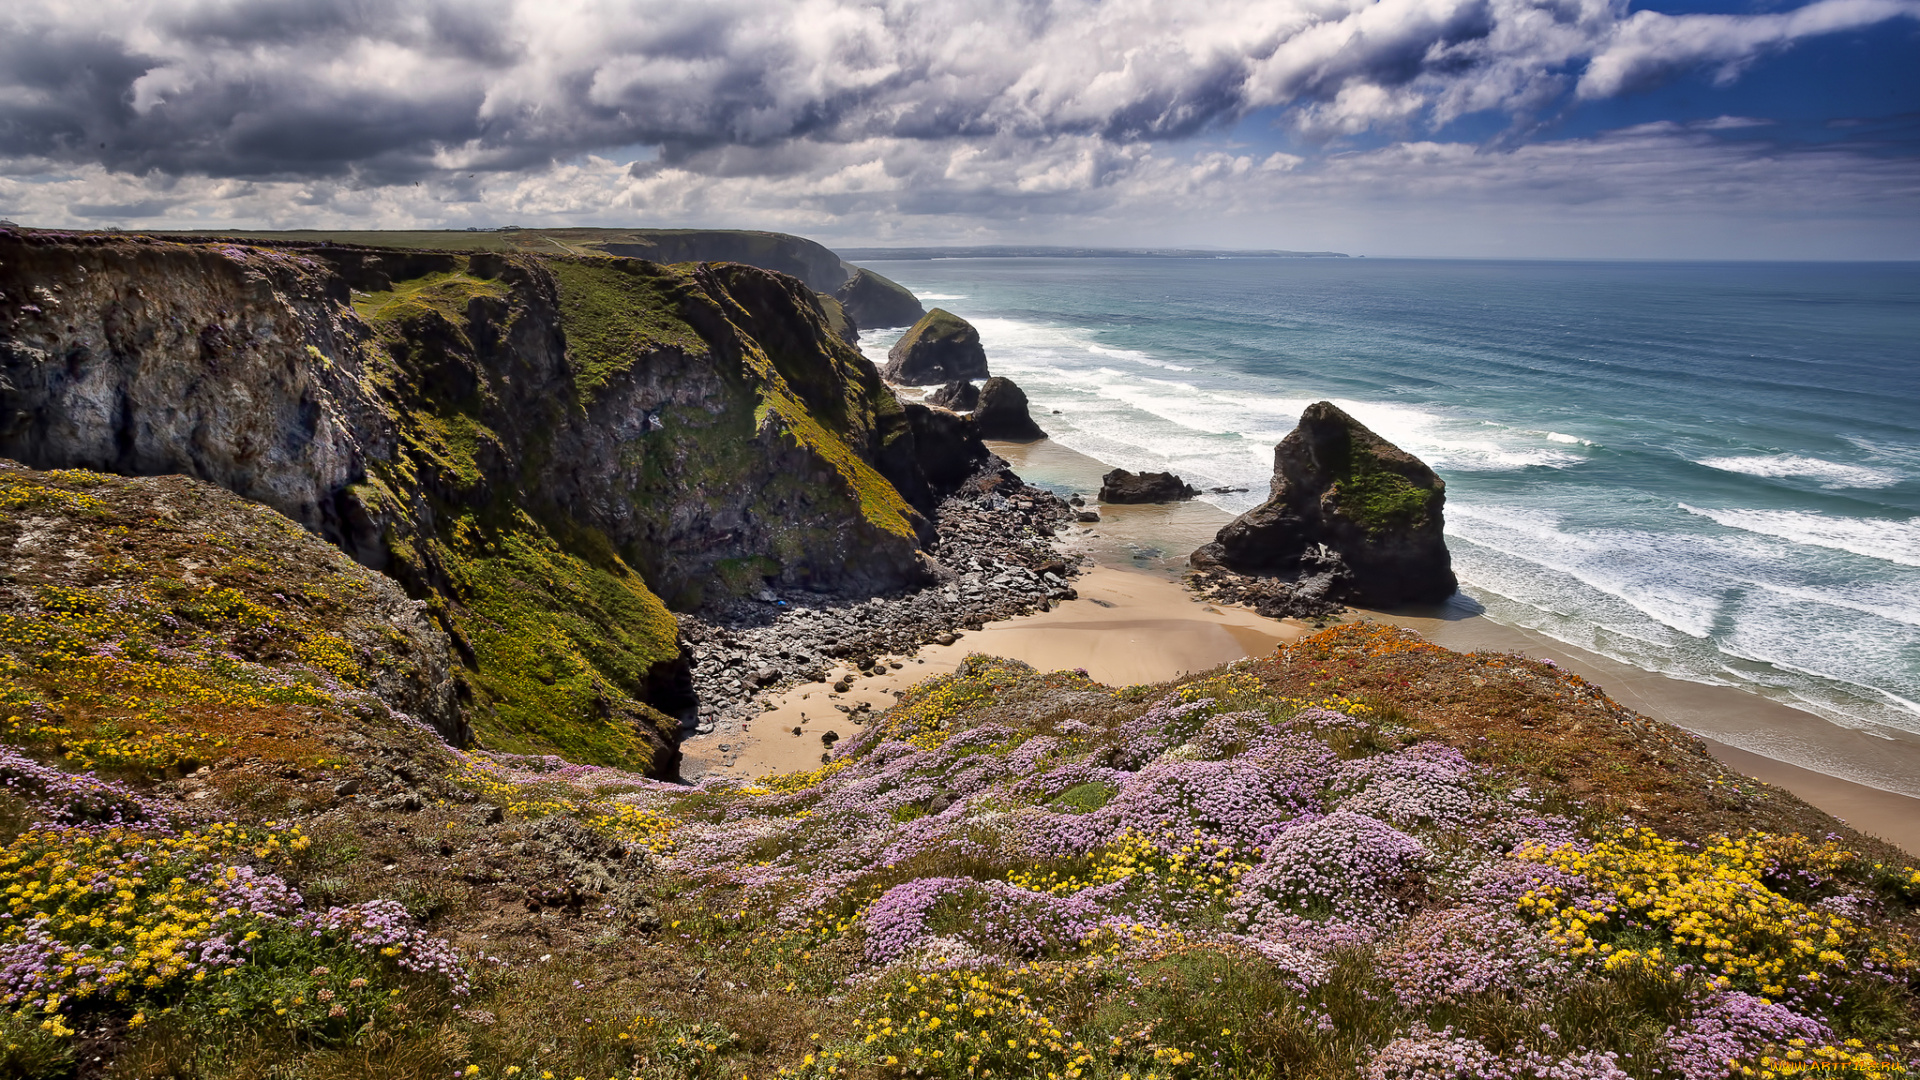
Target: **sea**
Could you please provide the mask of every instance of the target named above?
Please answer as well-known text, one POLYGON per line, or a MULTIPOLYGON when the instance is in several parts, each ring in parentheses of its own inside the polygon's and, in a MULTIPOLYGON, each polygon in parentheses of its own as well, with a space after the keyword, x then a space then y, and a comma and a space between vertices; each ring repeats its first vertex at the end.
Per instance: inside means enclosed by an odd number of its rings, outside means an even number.
MULTIPOLYGON (((1237 514, 1265 498, 1275 446, 1310 402, 1329 399, 1431 466, 1447 481, 1446 532, 1464 594, 1455 605, 1669 677, 1737 686, 1850 726, 1920 732, 1920 264, 1503 261, 1224 257, 1216 258, 965 258, 862 262, 978 327, 993 373, 1013 378, 1029 395, 1036 418, 1058 443, 1118 467, 1174 470, 1196 486, 1249 488, 1203 498, 1237 514)), ((900 330, 863 333, 862 348, 880 362, 900 330)))

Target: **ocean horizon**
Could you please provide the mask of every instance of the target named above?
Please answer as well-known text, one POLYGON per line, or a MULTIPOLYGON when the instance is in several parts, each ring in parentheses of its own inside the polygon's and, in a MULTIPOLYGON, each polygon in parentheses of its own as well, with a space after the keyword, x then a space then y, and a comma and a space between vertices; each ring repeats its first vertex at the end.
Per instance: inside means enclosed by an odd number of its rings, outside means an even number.
MULTIPOLYGON (((978 326, 993 372, 1013 378, 1029 394, 1036 418, 1058 443, 1121 468, 1171 469, 1198 486, 1250 489, 1202 498, 1234 514, 1265 498, 1274 448, 1310 401, 1330 399, 1437 470, 1448 483, 1447 535, 1466 597, 1488 617, 1670 677, 1741 687, 1849 727, 1920 733, 1920 263, 1238 258, 974 257, 862 262, 978 326)), ((861 346, 879 361, 900 330, 865 332, 861 346)))

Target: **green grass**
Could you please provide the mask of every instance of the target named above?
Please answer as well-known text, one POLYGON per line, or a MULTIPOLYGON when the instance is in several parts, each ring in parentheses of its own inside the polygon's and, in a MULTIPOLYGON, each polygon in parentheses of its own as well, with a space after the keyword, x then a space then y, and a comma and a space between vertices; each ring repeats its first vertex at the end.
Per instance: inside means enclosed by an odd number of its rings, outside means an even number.
POLYGON ((555 259, 546 264, 559 286, 560 307, 579 403, 590 404, 597 392, 647 354, 661 349, 700 354, 710 347, 680 313, 695 289, 690 272, 635 260, 587 259, 555 259))
POLYGON ((353 301, 354 311, 369 322, 393 322, 436 313, 450 320, 464 321, 470 301, 478 297, 506 300, 508 289, 501 281, 477 277, 467 272, 463 259, 461 269, 397 283, 391 291, 355 294, 353 301))

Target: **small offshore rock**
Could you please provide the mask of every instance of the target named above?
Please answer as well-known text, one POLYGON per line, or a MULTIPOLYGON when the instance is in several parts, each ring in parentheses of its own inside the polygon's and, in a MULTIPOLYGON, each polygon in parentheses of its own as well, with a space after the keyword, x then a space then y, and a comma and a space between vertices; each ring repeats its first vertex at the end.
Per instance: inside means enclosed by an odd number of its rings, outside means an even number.
POLYGON ((1046 434, 1031 418, 1027 396, 1012 380, 1001 377, 988 378, 980 390, 974 416, 980 437, 1016 441, 1029 441, 1045 438, 1046 434))
POLYGON ((1122 504, 1160 503, 1190 499, 1201 492, 1187 484, 1179 477, 1169 472, 1154 472, 1134 473, 1124 469, 1114 469, 1103 476, 1099 498, 1102 503, 1122 504))
POLYGON ((981 391, 972 382, 961 380, 946 383, 926 397, 926 403, 957 412, 973 412, 981 400, 981 391))

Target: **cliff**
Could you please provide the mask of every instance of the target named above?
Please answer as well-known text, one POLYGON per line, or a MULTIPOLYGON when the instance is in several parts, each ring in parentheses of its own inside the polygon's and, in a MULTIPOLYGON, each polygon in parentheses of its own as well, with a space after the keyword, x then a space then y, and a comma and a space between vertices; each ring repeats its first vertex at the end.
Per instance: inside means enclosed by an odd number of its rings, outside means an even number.
POLYGON ((268 248, 0 231, 0 454, 42 468, 82 467, 130 475, 186 473, 277 509, 426 600, 469 668, 465 677, 472 727, 488 745, 646 766, 660 754, 655 733, 692 705, 671 607, 694 607, 715 587, 758 588, 760 582, 874 593, 917 584, 932 498, 905 415, 870 363, 831 332, 815 295, 796 279, 740 265, 661 266, 637 260, 381 250, 332 246, 268 248))
POLYGON ((1295 429, 1277 445, 1269 500, 1220 529, 1215 541, 1195 551, 1190 560, 1197 569, 1223 566, 1238 573, 1302 578, 1318 598, 1382 607, 1443 601, 1458 588, 1443 534, 1444 482, 1417 458, 1385 440, 1333 404, 1323 401, 1308 406, 1295 429))

